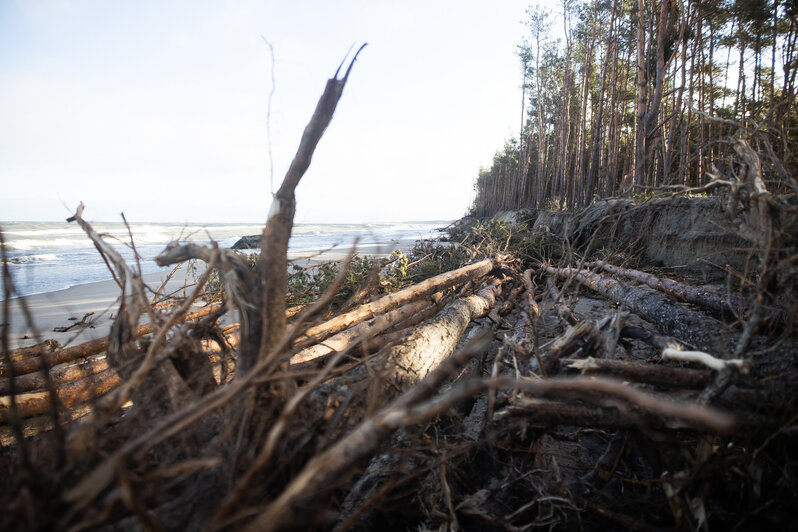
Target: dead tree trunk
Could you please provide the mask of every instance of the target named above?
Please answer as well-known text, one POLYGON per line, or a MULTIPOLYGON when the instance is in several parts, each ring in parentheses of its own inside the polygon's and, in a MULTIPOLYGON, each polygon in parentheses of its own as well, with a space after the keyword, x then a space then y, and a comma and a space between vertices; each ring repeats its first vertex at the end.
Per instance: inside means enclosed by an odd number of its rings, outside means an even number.
MULTIPOLYGON (((109 367, 105 356, 100 355, 90 360, 72 364, 65 364, 53 367, 50 371, 51 378, 54 383, 60 385, 64 383, 74 381, 105 370, 109 367)), ((46 386, 46 381, 41 372, 34 372, 15 377, 14 387, 15 393, 22 393, 41 389, 46 386)), ((0 379, 0 396, 10 394, 10 384, 7 378, 0 379)))
POLYGON ((496 263, 494 259, 485 259, 478 262, 433 277, 394 293, 335 317, 317 326, 311 327, 298 338, 297 343, 308 345, 320 342, 332 335, 412 301, 430 296, 436 292, 471 281, 475 282, 492 271, 496 263))
MULTIPOLYGON (((19 376, 37 371, 41 368, 40 356, 46 356, 47 367, 51 367, 101 353, 107 349, 109 344, 109 337, 102 337, 76 345, 48 352, 39 348, 30 355, 24 355, 14 362, 15 375, 19 376)), ((180 321, 184 322, 208 316, 221 309, 221 305, 215 304, 188 312, 180 321)), ((152 323, 146 323, 137 327, 131 337, 133 339, 152 333, 154 328, 152 323)), ((7 376, 7 370, 4 363, 0 363, 0 376, 7 376)), ((21 354, 26 352, 22 350, 16 351, 21 354)))
MULTIPOLYGON (((329 416, 327 409, 329 404, 347 404, 353 390, 365 384, 370 386, 370 396, 382 402, 394 397, 396 393, 411 387, 451 355, 471 320, 487 315, 501 286, 497 280, 475 294, 455 300, 444 307, 434 318, 414 329, 409 337, 369 362, 313 390, 308 401, 303 407, 306 411, 298 417, 306 419, 311 418, 321 420, 329 416)), ((346 418, 341 421, 349 427, 360 420, 364 411, 350 406, 346 411, 346 418)))
POLYGON ((641 317, 657 325, 663 333, 673 336, 702 350, 721 355, 730 354, 733 350, 732 331, 722 323, 712 318, 669 300, 656 291, 646 288, 623 285, 616 280, 586 271, 572 268, 556 268, 544 266, 545 271, 561 278, 573 277, 589 289, 607 298, 622 304, 641 317))
MULTIPOLYGON (((322 342, 302 350, 293 356, 289 361, 292 366, 312 362, 317 364, 322 362, 325 358, 334 353, 346 350, 359 342, 364 341, 385 330, 392 325, 403 321, 428 307, 432 301, 421 299, 402 306, 394 310, 381 315, 343 331, 326 339, 322 342)), ((441 292, 432 296, 433 301, 442 297, 441 292)))
MULTIPOLYGON (((114 370, 108 369, 90 377, 61 385, 56 388, 59 401, 67 408, 93 400, 119 385, 120 379, 114 370)), ((23 418, 46 414, 51 411, 52 407, 49 391, 41 391, 40 392, 24 393, 15 396, 17 415, 23 418)), ((7 412, 10 407, 10 396, 2 396, 0 400, 0 422, 5 422, 7 418, 7 412)))
POLYGON ((648 273, 632 269, 623 269, 599 260, 585 266, 589 267, 596 266, 609 273, 626 277, 662 292, 679 300, 701 306, 719 313, 727 313, 731 311, 737 313, 744 313, 748 306, 747 302, 735 294, 722 295, 712 291, 689 285, 674 280, 661 278, 648 273))
POLYGON ((471 321, 487 315, 495 303, 495 299, 500 290, 501 285, 500 281, 495 281, 474 295, 457 300, 449 304, 431 321, 418 327, 407 341, 390 349, 386 354, 386 372, 382 375, 388 378, 390 382, 400 390, 406 390, 427 375, 453 353, 456 346, 471 321))

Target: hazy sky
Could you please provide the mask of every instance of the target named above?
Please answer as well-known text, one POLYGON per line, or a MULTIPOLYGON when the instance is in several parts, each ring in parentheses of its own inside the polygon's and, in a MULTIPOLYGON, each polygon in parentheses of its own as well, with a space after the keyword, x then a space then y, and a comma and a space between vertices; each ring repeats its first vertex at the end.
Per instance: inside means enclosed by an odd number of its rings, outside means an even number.
POLYGON ((521 42, 527 0, 317 1, 76 1, 0 0, 0 220, 55 220, 64 218, 82 199, 88 220, 116 220, 123 210, 130 221, 263 222, 270 200, 266 118, 271 81, 269 52, 260 35, 274 43, 276 83, 271 118, 275 189, 279 184, 325 84, 352 45, 368 42, 353 70, 338 109, 298 190, 297 222, 364 222, 453 219, 465 213, 480 164, 487 166, 504 139, 519 131, 522 75, 514 47, 521 42))

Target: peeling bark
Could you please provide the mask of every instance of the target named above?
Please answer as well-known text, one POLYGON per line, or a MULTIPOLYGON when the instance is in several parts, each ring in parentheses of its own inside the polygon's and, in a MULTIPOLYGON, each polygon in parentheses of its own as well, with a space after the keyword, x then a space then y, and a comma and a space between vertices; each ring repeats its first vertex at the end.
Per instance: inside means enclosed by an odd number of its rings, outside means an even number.
POLYGON ((657 325, 662 332, 690 343, 702 350, 723 355, 733 352, 732 330, 719 321, 669 300, 659 293, 651 289, 624 285, 613 279, 586 271, 572 268, 556 268, 545 266, 545 271, 562 278, 574 277, 587 288, 607 298, 622 304, 641 317, 657 325))
POLYGON ((585 264, 586 269, 596 266, 609 273, 625 277, 648 286, 681 301, 695 304, 720 313, 744 313, 750 305, 735 294, 722 295, 712 291, 665 278, 660 278, 648 273, 637 270, 620 268, 600 260, 590 264, 585 264))

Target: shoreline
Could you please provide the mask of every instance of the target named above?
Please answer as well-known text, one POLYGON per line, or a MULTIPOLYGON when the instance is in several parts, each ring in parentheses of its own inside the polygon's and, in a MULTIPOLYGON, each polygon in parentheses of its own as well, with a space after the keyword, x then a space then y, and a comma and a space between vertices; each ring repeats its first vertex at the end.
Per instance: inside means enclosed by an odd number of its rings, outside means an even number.
MULTIPOLYGON (((111 317, 116 313, 119 304, 120 290, 113 278, 74 286, 68 288, 8 299, 9 316, 1 321, 7 329, 9 349, 28 346, 50 339, 58 341, 62 346, 73 345, 106 336, 113 321, 111 317), (54 332, 55 327, 67 327, 80 320, 89 312, 95 313, 86 320, 92 323, 92 327, 77 327, 65 332, 54 332), (32 325, 28 324, 20 304, 23 300, 31 314, 32 325)), ((302 263, 306 266, 327 262, 344 260, 349 249, 342 246, 334 249, 314 252, 288 252, 289 262, 302 263)), ((357 253, 362 256, 384 257, 399 248, 406 253, 413 247, 417 239, 406 239, 374 244, 358 245, 357 253)), ((162 290, 162 294, 182 289, 186 280, 186 274, 179 270, 162 290)), ((156 291, 169 272, 156 272, 143 275, 144 284, 156 291)), ((150 320, 144 315, 142 323, 150 320)), ((193 281, 193 276, 189 274, 189 282, 193 281)), ((191 291, 191 285, 185 289, 191 291)), ((0 305, 6 306, 4 300, 0 305)))

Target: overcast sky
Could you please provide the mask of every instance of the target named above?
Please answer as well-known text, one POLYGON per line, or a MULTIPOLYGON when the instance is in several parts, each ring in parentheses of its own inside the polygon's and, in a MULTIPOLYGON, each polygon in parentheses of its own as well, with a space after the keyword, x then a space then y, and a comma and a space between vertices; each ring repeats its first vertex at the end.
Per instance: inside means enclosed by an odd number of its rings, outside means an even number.
POLYGON ((325 84, 352 45, 368 42, 351 74, 338 109, 298 190, 297 222, 370 222, 453 219, 463 215, 471 199, 473 179, 507 137, 516 134, 520 126, 521 73, 514 47, 522 41, 527 0, 318 1, 74 1, 0 0, 0 220, 62 220, 82 199, 88 220, 117 220, 123 210, 130 221, 263 222, 270 202, 266 104, 271 87, 270 56, 261 35, 274 44, 276 87, 272 103, 271 126, 275 189, 279 184, 325 84))

